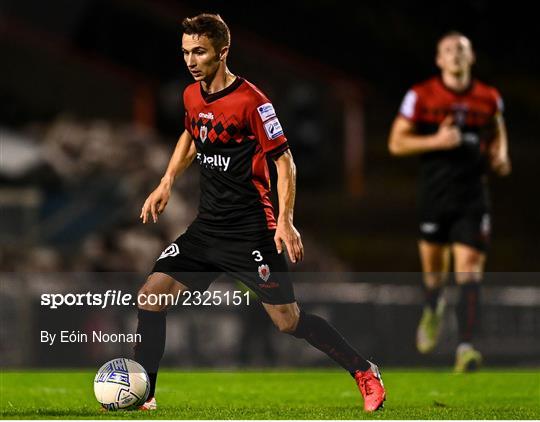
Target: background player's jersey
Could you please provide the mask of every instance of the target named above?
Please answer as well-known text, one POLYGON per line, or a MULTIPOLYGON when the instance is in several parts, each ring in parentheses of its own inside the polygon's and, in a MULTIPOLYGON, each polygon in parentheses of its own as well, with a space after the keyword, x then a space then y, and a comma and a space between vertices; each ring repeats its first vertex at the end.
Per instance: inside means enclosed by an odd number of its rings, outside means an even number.
POLYGON ((272 204, 270 200, 270 179, 266 156, 277 157, 288 149, 288 144, 274 109, 267 97, 252 84, 238 76, 230 86, 213 94, 207 94, 198 82, 190 85, 184 90, 185 127, 192 136, 197 150, 196 158, 201 168, 199 212, 196 221, 211 232, 246 233, 276 229, 276 224, 272 204))
POLYGON ((400 114, 415 124, 417 134, 426 135, 436 133, 441 122, 449 114, 453 116, 455 125, 459 127, 462 133, 462 144, 457 148, 446 151, 435 151, 422 154, 421 159, 420 188, 420 206, 447 209, 461 208, 472 203, 488 206, 486 183, 486 174, 488 167, 488 148, 495 135, 495 116, 502 111, 503 107, 501 98, 497 90, 474 79, 466 91, 458 93, 446 87, 440 77, 435 77, 413 87, 405 96, 400 109, 400 114))

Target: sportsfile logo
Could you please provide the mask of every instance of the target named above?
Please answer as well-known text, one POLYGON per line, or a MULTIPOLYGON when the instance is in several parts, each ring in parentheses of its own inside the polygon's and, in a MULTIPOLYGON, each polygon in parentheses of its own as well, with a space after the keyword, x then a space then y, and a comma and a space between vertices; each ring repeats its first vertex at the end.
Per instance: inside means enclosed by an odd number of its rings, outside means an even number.
POLYGON ((221 155, 217 154, 211 155, 206 155, 198 152, 196 157, 200 165, 213 170, 215 169, 221 171, 227 171, 230 163, 231 157, 225 157, 221 155))

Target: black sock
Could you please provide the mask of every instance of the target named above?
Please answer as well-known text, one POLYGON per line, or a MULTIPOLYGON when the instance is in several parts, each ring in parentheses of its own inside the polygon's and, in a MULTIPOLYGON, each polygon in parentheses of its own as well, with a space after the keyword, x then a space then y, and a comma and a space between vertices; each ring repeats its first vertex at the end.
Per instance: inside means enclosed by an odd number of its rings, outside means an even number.
POLYGON ((434 311, 436 310, 437 304, 442 290, 440 287, 434 288, 429 288, 426 286, 424 287, 425 297, 425 303, 434 311))
POLYGON ((460 285, 460 294, 457 309, 457 316, 459 328, 459 339, 460 343, 470 343, 472 339, 478 322, 479 306, 479 298, 480 282, 469 282, 464 284, 460 285))
POLYGON ((295 331, 292 335, 298 338, 302 338, 319 350, 325 353, 354 376, 354 373, 358 370, 364 371, 370 368, 370 364, 341 336, 337 330, 321 317, 301 311, 297 327, 295 331))
POLYGON ((135 354, 134 359, 144 367, 148 374, 150 381, 150 388, 149 397, 153 397, 155 394, 157 375, 159 364, 164 352, 166 336, 166 312, 155 312, 138 309, 138 320, 137 333, 141 335, 141 342, 137 343, 134 347, 135 354))

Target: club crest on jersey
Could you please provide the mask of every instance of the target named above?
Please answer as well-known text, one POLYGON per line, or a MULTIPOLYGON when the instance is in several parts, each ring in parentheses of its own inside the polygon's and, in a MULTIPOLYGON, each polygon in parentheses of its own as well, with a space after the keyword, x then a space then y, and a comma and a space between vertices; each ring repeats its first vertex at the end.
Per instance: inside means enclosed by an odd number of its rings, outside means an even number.
POLYGON ((200 129, 200 138, 203 143, 204 143, 207 138, 208 130, 208 128, 207 127, 203 125, 200 129))
POLYGON ((269 279, 270 275, 270 269, 268 265, 267 264, 263 264, 258 267, 258 272, 259 276, 262 280, 266 282, 269 279))
POLYGON ((158 260, 168 257, 173 257, 179 254, 180 252, 178 245, 174 243, 173 243, 167 247, 161 254, 158 260))
POLYGON ((452 106, 452 110, 454 119, 454 124, 459 127, 462 128, 465 126, 468 112, 468 106, 465 104, 455 104, 452 106))

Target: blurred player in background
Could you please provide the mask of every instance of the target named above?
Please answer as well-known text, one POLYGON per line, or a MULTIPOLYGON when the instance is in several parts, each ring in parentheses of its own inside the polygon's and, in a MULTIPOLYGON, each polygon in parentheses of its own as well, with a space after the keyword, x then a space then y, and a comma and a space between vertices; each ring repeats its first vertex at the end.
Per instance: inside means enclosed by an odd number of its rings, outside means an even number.
MULTIPOLYGON (((167 204, 173 182, 196 159, 200 167, 200 200, 198 216, 185 233, 168 246, 157 260, 151 274, 139 292, 139 297, 154 294, 177 294, 186 290, 204 291, 220 273, 225 272, 240 280, 259 296, 264 308, 280 331, 304 339, 333 359, 351 374, 363 395, 365 410, 373 411, 383 406, 385 393, 377 366, 365 359, 324 319, 301 310, 297 304, 283 251, 283 242, 293 263, 302 260, 304 252, 300 236, 293 224, 296 170, 289 146, 273 106, 267 97, 253 84, 229 71, 226 62, 230 45, 229 28, 218 15, 203 14, 183 21, 182 49, 187 68, 196 81, 184 90, 185 129, 178 142, 159 186, 149 195, 142 209, 141 218, 144 224, 151 218, 155 223, 167 204), (277 168, 279 215, 276 222, 270 196, 270 180, 266 156, 271 157, 277 168)), ((155 390, 158 367, 164 351, 166 326, 166 305, 139 305, 137 330, 143 340, 135 346, 135 358, 148 372, 151 382, 150 398, 141 408, 147 410, 156 409, 155 390)))
POLYGON ((436 63, 442 74, 414 86, 407 93, 402 103, 398 117, 394 121, 389 140, 390 153, 398 156, 420 154, 419 212, 419 250, 424 277, 426 303, 417 331, 417 348, 422 353, 429 353, 436 347, 446 304, 441 294, 447 278, 452 255, 456 281, 460 289, 457 310, 459 330, 459 344, 456 351, 455 370, 461 372, 474 369, 481 363, 482 357, 472 344, 479 313, 479 294, 490 235, 490 208, 487 185, 487 173, 489 169, 501 176, 509 175, 511 169, 508 153, 506 130, 502 114, 503 102, 497 90, 471 77, 471 70, 475 57, 470 40, 461 33, 451 32, 443 36, 437 44, 436 63))

